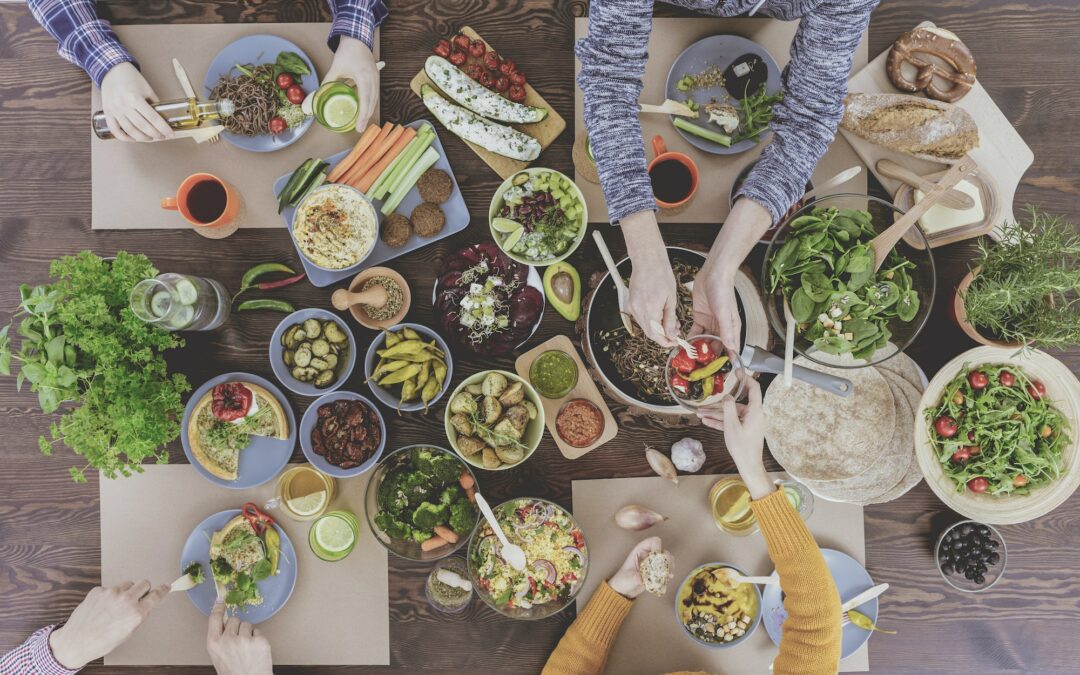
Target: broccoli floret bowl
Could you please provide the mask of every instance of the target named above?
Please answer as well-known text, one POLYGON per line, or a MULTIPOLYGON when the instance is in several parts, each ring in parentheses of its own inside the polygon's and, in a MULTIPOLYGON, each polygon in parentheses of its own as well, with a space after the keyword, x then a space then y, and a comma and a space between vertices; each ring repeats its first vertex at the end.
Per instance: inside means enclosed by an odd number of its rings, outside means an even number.
POLYGON ((366 490, 365 509, 369 526, 376 539, 392 552, 406 559, 421 561, 434 561, 451 555, 465 545, 476 530, 480 515, 474 501, 476 478, 470 467, 452 451, 440 447, 420 444, 403 447, 385 456, 373 471, 366 490))

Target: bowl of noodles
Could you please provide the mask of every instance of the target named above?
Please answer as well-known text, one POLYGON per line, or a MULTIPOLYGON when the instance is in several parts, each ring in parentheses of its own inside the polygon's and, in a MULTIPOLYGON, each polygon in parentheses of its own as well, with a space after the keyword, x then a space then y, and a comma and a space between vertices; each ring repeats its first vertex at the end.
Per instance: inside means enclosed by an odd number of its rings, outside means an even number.
POLYGON ((279 55, 291 53, 306 67, 307 73, 291 72, 296 82, 304 92, 311 92, 318 88, 319 81, 310 58, 295 44, 278 36, 261 34, 243 37, 225 46, 213 59, 204 78, 205 97, 212 100, 227 99, 232 101, 235 109, 232 115, 218 121, 226 128, 221 137, 236 147, 253 152, 270 152, 284 148, 297 141, 311 126, 314 119, 299 112, 299 107, 280 95, 274 79, 282 70, 278 63, 279 55), (292 123, 282 133, 270 133, 270 119, 281 117, 292 123))

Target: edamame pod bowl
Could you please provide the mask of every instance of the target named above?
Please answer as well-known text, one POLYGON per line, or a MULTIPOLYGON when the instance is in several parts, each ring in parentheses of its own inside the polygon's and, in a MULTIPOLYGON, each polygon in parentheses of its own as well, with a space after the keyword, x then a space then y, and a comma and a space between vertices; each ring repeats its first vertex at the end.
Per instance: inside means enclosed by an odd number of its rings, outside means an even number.
POLYGON ((364 368, 365 378, 375 398, 388 407, 401 412, 415 412, 433 408, 449 388, 453 375, 453 358, 446 341, 432 329, 416 323, 402 323, 387 329, 386 332, 395 333, 406 328, 415 330, 427 343, 434 339, 438 348, 443 352, 447 371, 442 385, 436 394, 425 404, 419 400, 411 402, 401 402, 396 387, 392 389, 380 385, 371 377, 380 358, 377 351, 385 347, 385 332, 372 340, 365 355, 364 368))

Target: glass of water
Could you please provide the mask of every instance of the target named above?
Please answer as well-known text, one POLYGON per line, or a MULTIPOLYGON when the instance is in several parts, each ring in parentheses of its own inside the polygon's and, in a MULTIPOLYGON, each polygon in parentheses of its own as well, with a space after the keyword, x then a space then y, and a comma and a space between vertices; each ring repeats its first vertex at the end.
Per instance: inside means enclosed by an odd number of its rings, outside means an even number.
POLYGON ((228 318, 231 305, 225 288, 215 280, 196 276, 173 273, 163 273, 154 278, 142 280, 133 288, 129 296, 131 310, 142 320, 170 331, 200 331, 213 330, 221 326, 228 318))

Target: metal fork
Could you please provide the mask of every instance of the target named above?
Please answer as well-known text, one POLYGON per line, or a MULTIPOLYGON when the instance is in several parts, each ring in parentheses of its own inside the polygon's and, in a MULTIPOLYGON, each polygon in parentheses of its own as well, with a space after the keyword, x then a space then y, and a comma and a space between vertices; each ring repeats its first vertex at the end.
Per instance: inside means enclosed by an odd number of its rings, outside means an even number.
MULTIPOLYGON (((691 343, 680 336, 676 336, 675 339, 679 346, 686 351, 690 358, 696 360, 698 357, 696 350, 691 343)), ((664 334, 664 330, 661 324, 655 320, 650 321, 652 329, 659 334, 664 334)))
POLYGON ((860 606, 884 593, 889 587, 889 583, 882 583, 871 588, 859 594, 842 604, 841 608, 842 612, 841 627, 845 626, 851 623, 847 612, 860 606))

